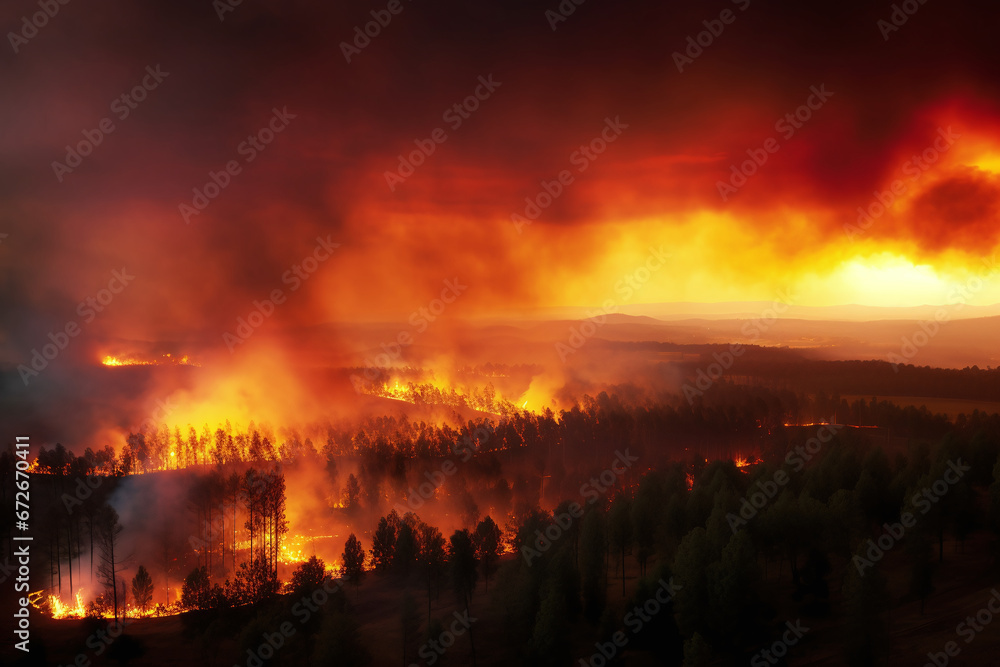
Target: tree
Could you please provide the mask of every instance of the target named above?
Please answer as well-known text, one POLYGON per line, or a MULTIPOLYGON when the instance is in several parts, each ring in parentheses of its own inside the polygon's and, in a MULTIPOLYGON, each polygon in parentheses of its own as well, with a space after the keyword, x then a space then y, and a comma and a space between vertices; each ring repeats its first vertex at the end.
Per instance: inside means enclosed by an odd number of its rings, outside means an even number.
POLYGON ((252 561, 241 563, 235 575, 230 592, 230 597, 234 603, 247 603, 258 602, 270 598, 279 592, 281 585, 271 565, 267 562, 265 554, 259 553, 250 560, 252 561))
POLYGON ((489 515, 477 524, 473 538, 477 557, 481 564, 487 593, 489 576, 499 557, 502 538, 501 530, 489 515))
POLYGON ((99 564, 97 570, 97 577, 113 600, 114 617, 117 622, 119 615, 119 606, 118 573, 123 567, 124 559, 118 551, 118 542, 123 529, 120 523, 118 513, 109 505, 104 505, 99 511, 97 519, 97 535, 99 547, 99 564))
POLYGON ((640 578, 645 576, 648 559, 655 551, 655 544, 657 533, 657 527, 665 502, 659 485, 659 481, 655 475, 647 474, 640 481, 639 489, 632 507, 632 531, 635 536, 637 545, 637 551, 636 555, 640 568, 639 574, 640 578))
POLYGON ((631 545, 632 538, 631 505, 627 498, 620 496, 614 500, 610 509, 608 519, 610 543, 620 556, 619 563, 621 568, 622 588, 622 595, 626 595, 625 570, 625 557, 627 548, 631 545))
POLYGON ((345 488, 344 507, 349 510, 353 510, 357 507, 360 494, 360 485, 356 476, 352 472, 348 478, 345 488))
POLYGON ((386 571, 392 563, 395 553, 399 520, 398 515, 394 509, 389 515, 381 518, 374 533, 371 553, 374 566, 378 571, 386 571))
POLYGON ((119 607, 122 611, 122 623, 124 624, 127 620, 128 597, 129 589, 125 578, 120 578, 117 587, 120 596, 119 607))
POLYGON ((689 636, 694 634, 708 632, 712 618, 709 603, 709 583, 707 579, 707 564, 711 562, 711 556, 705 529, 699 526, 691 530, 682 540, 675 554, 672 570, 683 585, 676 595, 675 602, 679 625, 683 634, 689 636))
POLYGON ((364 573, 364 566, 365 552, 358 538, 352 532, 346 541, 344 551, 342 555, 342 569, 345 578, 355 583, 356 589, 360 580, 364 573))
POLYGON ((194 568, 185 578, 182 588, 181 605, 186 608, 191 609, 209 609, 211 602, 211 592, 208 572, 205 566, 194 568))
POLYGON ((463 529, 454 533, 450 538, 449 561, 451 572, 453 589, 459 602, 468 608, 477 579, 477 561, 471 537, 468 531, 463 529))
POLYGON ((325 566, 323 561, 314 555, 308 560, 300 565, 293 573, 291 579, 288 584, 288 588, 296 597, 310 594, 321 586, 326 578, 325 566))
POLYGON ((232 568, 235 573, 236 566, 237 543, 236 539, 237 521, 237 509, 241 498, 242 478, 238 472, 232 472, 225 482, 224 499, 232 508, 232 547, 231 551, 232 559, 232 568))
MULTIPOLYGON (((847 567, 842 590, 846 620, 842 645, 846 662, 861 667, 870 667, 882 661, 878 658, 885 653, 888 646, 889 635, 882 613, 886 605, 886 579, 875 567, 861 573, 856 567, 847 567)), ((864 559, 864 543, 859 543, 854 554, 864 559)))
POLYGON ((441 575, 446 560, 445 549, 445 541, 442 534, 438 528, 421 523, 419 530, 419 547, 418 563, 425 580, 427 588, 428 614, 428 621, 430 620, 431 608, 431 598, 434 587, 441 575))
POLYGON ((606 567, 605 562, 607 543, 605 513, 599 509, 591 508, 582 519, 580 543, 580 564, 582 596, 585 616, 590 622, 595 623, 600 619, 606 605, 606 586, 605 581, 606 567))
POLYGON ((409 573, 419 554, 419 544, 416 529, 419 520, 411 513, 407 513, 406 519, 400 523, 396 540, 395 552, 392 562, 394 571, 405 578, 409 573))
POLYGON ((140 565, 135 576, 132 581, 132 594, 136 605, 144 615, 149 608, 152 599, 153 589, 153 582, 151 577, 145 567, 140 565))
MULTIPOLYGON (((458 599, 468 612, 477 578, 477 561, 472 540, 468 530, 461 530, 454 533, 450 539, 449 559, 451 570, 453 589, 458 599)), ((468 630, 472 652, 472 663, 476 664, 475 650, 472 626, 468 630)))
POLYGON ((758 591, 759 576, 757 555, 753 548, 748 531, 740 531, 732 535, 717 561, 706 568, 711 619, 713 646, 717 646, 724 641, 739 646, 752 641, 758 631, 758 621, 756 612, 760 605, 758 591))

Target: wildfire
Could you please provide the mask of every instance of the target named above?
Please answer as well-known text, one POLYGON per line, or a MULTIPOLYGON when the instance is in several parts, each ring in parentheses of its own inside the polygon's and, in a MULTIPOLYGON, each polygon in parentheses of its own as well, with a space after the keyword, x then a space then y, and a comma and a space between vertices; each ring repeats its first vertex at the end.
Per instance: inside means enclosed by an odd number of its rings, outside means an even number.
POLYGON ((734 461, 736 467, 740 469, 744 472, 747 472, 746 468, 755 465, 759 464, 763 461, 760 458, 756 457, 752 460, 746 458, 742 456, 738 456, 734 461))
POLYGON ((102 365, 110 367, 137 366, 170 365, 185 365, 196 366, 200 365, 192 361, 188 355, 184 355, 180 357, 174 357, 171 353, 167 353, 158 357, 150 358, 142 358, 133 355, 127 356, 117 356, 107 355, 103 357, 101 361, 102 365))
POLYGON ((338 538, 338 535, 311 535, 289 534, 282 542, 278 561, 285 564, 296 564, 305 562, 317 552, 316 545, 320 544, 321 550, 325 551, 324 542, 338 538))
POLYGON ((515 401, 516 394, 506 395, 487 380, 493 377, 478 375, 464 379, 443 379, 431 370, 404 369, 402 377, 388 377, 363 385, 359 385, 359 390, 365 393, 417 405, 436 405, 469 408, 483 412, 502 415, 524 410, 536 412, 535 406, 545 406, 546 400, 540 395, 528 396, 528 391, 515 401))
POLYGON ((86 615, 86 610, 83 602, 82 589, 77 591, 75 598, 75 606, 64 604, 58 596, 52 595, 48 596, 49 608, 54 619, 76 618, 82 618, 86 615))
POLYGON ((281 552, 278 559, 280 563, 290 564, 299 563, 307 561, 308 557, 303 553, 302 549, 293 548, 286 544, 281 545, 281 552))
MULTIPOLYGON (((95 615, 105 618, 114 618, 114 613, 112 609, 98 611, 84 603, 84 592, 81 588, 75 595, 72 605, 63 601, 59 595, 51 595, 45 596, 43 591, 33 592, 29 598, 31 603, 35 608, 48 613, 56 620, 86 618, 88 614, 95 615)), ((124 611, 125 616, 129 618, 139 618, 157 615, 172 615, 182 612, 176 603, 168 606, 156 605, 144 611, 130 603, 124 611)), ((178 589, 176 598, 180 599, 180 593, 178 589)))

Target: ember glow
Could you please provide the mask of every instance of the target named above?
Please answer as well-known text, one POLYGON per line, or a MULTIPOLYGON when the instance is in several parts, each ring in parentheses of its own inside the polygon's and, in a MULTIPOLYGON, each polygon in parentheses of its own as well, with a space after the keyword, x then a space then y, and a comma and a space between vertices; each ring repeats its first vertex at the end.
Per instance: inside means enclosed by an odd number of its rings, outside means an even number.
POLYGON ((168 365, 172 364, 177 365, 199 365, 192 362, 186 354, 176 358, 171 353, 166 353, 160 357, 147 359, 133 356, 118 356, 106 355, 101 360, 102 365, 111 367, 132 366, 145 366, 168 365))

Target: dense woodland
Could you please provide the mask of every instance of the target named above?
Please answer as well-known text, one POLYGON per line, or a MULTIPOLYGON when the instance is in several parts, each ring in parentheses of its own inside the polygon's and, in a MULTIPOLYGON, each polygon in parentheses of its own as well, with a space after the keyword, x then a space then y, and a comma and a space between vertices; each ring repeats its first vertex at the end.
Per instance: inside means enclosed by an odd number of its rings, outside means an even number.
MULTIPOLYGON (((405 663, 427 660, 426 642, 442 633, 450 608, 484 617, 451 650, 482 664, 575 665, 624 631, 628 651, 651 654, 664 664, 707 665, 747 661, 779 635, 786 620, 836 621, 843 661, 852 665, 879 664, 894 650, 885 618, 902 599, 930 604, 943 585, 938 568, 970 541, 991 546, 991 581, 1000 580, 1000 416, 976 412, 956 420, 874 399, 854 400, 721 382, 691 405, 676 396, 652 398, 630 387, 618 387, 558 414, 518 412, 479 418, 454 427, 386 416, 327 431, 325 443, 257 427, 133 433, 116 454, 113 446, 75 456, 62 445, 40 451, 32 481, 37 548, 32 589, 59 590, 74 577, 97 577, 105 593, 89 604, 89 614, 123 616, 129 607, 160 613, 148 594, 166 574, 182 581, 187 639, 216 649, 225 641, 238 643, 243 659, 319 588, 326 598, 267 664, 284 664, 370 664, 376 652, 353 610, 369 588, 388 582, 403 595, 390 613, 398 615, 398 654, 405 663), (328 517, 351 525, 335 573, 316 557, 281 575, 278 555, 288 527, 286 477, 304 465, 321 470, 331 491, 328 517), (132 479, 180 477, 186 480, 179 526, 156 526, 162 562, 135 562, 109 500, 132 479), (395 510, 429 470, 439 469, 445 460, 462 467, 426 505, 413 511, 395 510), (862 567, 871 546, 907 512, 918 518, 881 561, 862 567), (644 605, 668 581, 678 584, 675 594, 634 633, 628 611, 644 605), (923 510, 920 493, 944 478, 957 462, 969 469, 923 510), (461 515, 464 528, 444 533, 434 522, 445 506, 461 515), (615 472, 615 456, 626 450, 640 463, 621 474, 615 472), (885 563, 905 574, 905 586, 889 585, 885 563), (833 416, 846 427, 821 431, 833 416), (736 453, 752 458, 744 467, 734 464, 736 453)), ((2 453, 0 475, 13 475, 13 453, 2 453)), ((142 651, 138 643, 121 642, 119 651, 142 651)), ((6 504, 14 484, 0 479, 6 504)), ((13 528, 4 514, 2 532, 8 539, 13 528)), ((443 664, 466 662, 444 654, 443 664)))

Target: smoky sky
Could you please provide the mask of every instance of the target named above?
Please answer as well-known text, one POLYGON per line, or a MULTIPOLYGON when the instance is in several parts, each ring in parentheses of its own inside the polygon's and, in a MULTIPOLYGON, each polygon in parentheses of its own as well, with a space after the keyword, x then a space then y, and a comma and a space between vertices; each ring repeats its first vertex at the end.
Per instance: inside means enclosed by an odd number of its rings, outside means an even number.
MULTIPOLYGON (((892 3, 710 2, 401 2, 387 15, 385 3, 223 2, 67 2, 26 40, 23 19, 40 11, 38 3, 16 0, 0 9, 0 24, 8 34, 0 60, 4 89, 0 163, 0 291, 4 306, 3 360, 16 366, 45 336, 78 317, 78 303, 105 287, 114 270, 127 267, 137 278, 87 329, 92 340, 214 340, 274 288, 290 289, 281 277, 326 237, 342 247, 282 312, 282 325, 402 317, 427 301, 444 279, 459 275, 477 282, 466 301, 486 309, 540 301, 545 293, 531 267, 555 267, 563 278, 591 269, 602 255, 603 239, 592 234, 594 223, 701 211, 726 209, 769 238, 787 233, 770 212, 784 207, 850 213, 912 152, 928 146, 943 118, 956 118, 990 137, 997 122, 996 4, 964 2, 906 3, 906 22, 886 33, 892 3), (733 202, 722 202, 715 191, 730 165, 774 135, 774 121, 800 106, 818 85, 834 95, 733 202), (598 136, 610 118, 629 128, 532 227, 533 242, 510 235, 508 217, 569 165, 574 149, 598 136), (384 176, 438 127, 448 136, 410 177, 391 190, 384 176), (232 160, 242 169, 187 223, 179 210, 232 160), (72 171, 57 176, 52 165, 108 118, 114 127, 72 171), (442 119, 445 111, 474 94, 483 76, 500 83, 456 129, 442 119), (249 163, 239 146, 269 123, 276 110, 294 117, 249 163), (150 68, 167 73, 123 119, 115 101, 146 79, 150 68), (679 73, 675 53, 691 53, 688 39, 713 28, 722 30, 679 73), (391 18, 348 61, 343 50, 375 16, 391 18), (572 247, 560 249, 551 234, 573 232, 572 247)), ((877 234, 930 246, 972 247, 996 242, 997 182, 992 176, 959 173, 942 176, 911 205, 917 216, 882 226, 877 234)), ((815 241, 840 235, 839 217, 816 219, 815 241)))

